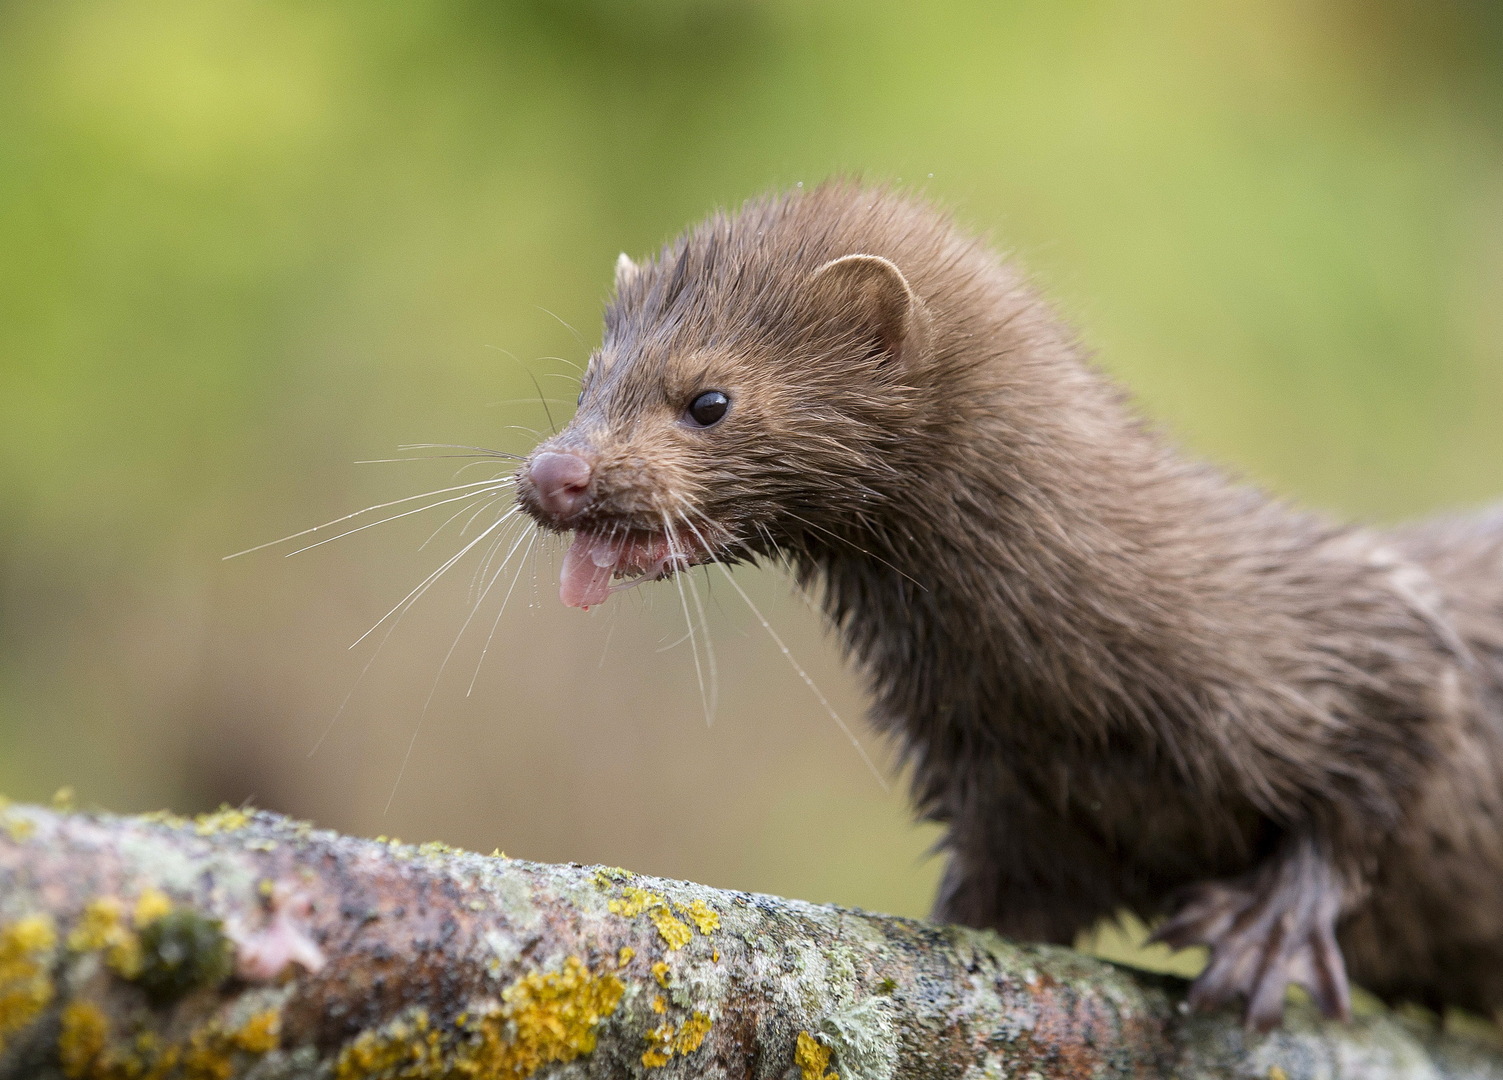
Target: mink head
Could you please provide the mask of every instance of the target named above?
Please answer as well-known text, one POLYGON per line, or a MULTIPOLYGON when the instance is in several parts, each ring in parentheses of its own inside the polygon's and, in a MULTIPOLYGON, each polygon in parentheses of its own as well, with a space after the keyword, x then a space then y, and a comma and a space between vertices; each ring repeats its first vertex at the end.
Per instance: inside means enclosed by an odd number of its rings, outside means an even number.
POLYGON ((933 419, 934 318, 922 292, 923 267, 944 262, 959 244, 941 218, 906 200, 839 183, 749 204, 734 216, 714 216, 641 265, 621 256, 603 338, 584 375, 577 413, 564 430, 537 446, 520 473, 519 503, 544 529, 577 534, 563 567, 561 595, 566 604, 589 607, 607 598, 613 578, 649 580, 710 559, 728 562, 784 551, 801 551, 878 513, 912 478, 908 462, 933 419))

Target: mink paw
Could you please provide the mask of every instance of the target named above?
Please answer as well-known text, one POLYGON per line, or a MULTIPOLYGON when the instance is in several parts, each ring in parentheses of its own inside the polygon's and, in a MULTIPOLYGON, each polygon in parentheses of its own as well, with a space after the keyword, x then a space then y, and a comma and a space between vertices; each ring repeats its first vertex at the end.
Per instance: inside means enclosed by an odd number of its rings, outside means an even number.
POLYGON ((1256 1031, 1268 1031, 1281 1023, 1286 988, 1291 982, 1306 989, 1325 1017, 1350 1019, 1350 993, 1342 956, 1333 931, 1341 906, 1341 895, 1329 867, 1306 849, 1237 881, 1208 883, 1195 888, 1150 939, 1177 948, 1206 944, 1212 951, 1207 966, 1190 988, 1188 1003, 1198 1011, 1224 1007, 1240 996, 1246 1001, 1245 1024, 1256 1031))

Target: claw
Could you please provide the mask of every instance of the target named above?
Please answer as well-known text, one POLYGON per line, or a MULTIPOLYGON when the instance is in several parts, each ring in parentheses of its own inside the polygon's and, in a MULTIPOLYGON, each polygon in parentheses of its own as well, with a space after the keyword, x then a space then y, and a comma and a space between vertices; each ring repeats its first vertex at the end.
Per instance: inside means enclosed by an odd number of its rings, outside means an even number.
POLYGON ((1216 1009, 1240 997, 1246 1001, 1245 1022, 1250 1029, 1268 1031, 1281 1022, 1286 988, 1291 984, 1303 986, 1326 1017, 1350 1019, 1350 993, 1343 959, 1333 929, 1341 908, 1342 893, 1335 874, 1311 840, 1296 841, 1272 861, 1240 880, 1199 885, 1151 938, 1177 949, 1193 945, 1209 945, 1211 960, 1189 990, 1189 1005, 1198 1010, 1216 1009))

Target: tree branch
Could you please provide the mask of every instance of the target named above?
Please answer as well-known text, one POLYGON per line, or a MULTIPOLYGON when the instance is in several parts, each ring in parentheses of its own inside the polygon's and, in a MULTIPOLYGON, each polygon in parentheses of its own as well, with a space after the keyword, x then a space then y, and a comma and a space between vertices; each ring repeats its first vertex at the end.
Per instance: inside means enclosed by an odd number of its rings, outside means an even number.
POLYGON ((526 1077, 540 1070, 574 1076, 902 1080, 945 1077, 1261 1077, 1503 1077, 1503 1059, 1484 1047, 1383 1012, 1332 1026, 1295 1007, 1284 1029, 1264 1038, 1245 1034, 1235 1016, 1187 1017, 1180 981, 1136 973, 1055 947, 1012 945, 991 934, 635 875, 618 869, 544 865, 450 850, 347 838, 272 814, 229 810, 195 819, 72 814, 12 805, 0 815, 0 1077, 66 1077, 72 1080, 526 1077))

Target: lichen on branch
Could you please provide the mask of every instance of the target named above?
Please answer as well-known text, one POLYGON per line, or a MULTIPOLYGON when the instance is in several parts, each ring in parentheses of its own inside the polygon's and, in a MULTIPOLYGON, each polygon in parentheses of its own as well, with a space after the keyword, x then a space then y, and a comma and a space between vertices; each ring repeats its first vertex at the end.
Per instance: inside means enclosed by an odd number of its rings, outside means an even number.
POLYGON ((1503 1077, 1503 1060, 1485 1047, 1379 1011, 1346 1026, 1324 1024, 1296 1007, 1284 1029, 1266 1038, 1245 1035, 1235 1016, 1189 1017, 1178 981, 1136 973, 1053 947, 1012 945, 991 934, 636 875, 619 868, 544 865, 426 845, 352 839, 264 812, 229 810, 191 820, 163 814, 129 818, 9 806, 0 811, 0 1076, 78 1080, 522 1080, 531 1076, 776 1078, 780 1080, 913 1080, 943 1077, 1427 1077, 1503 1077))

